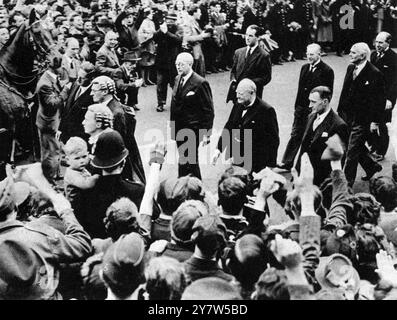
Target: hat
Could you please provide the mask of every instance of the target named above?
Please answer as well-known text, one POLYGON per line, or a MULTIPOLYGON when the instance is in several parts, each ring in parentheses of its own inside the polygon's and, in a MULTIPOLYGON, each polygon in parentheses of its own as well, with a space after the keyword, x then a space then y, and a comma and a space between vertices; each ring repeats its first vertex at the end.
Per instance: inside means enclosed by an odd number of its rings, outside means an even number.
POLYGON ((119 164, 128 156, 129 152, 125 147, 124 142, 120 134, 116 131, 112 130, 113 131, 104 132, 99 135, 96 145, 95 149, 94 158, 92 161, 92 165, 97 168, 102 169, 110 168, 115 166, 119 164))
POLYGON ((176 14, 174 13, 168 13, 166 17, 167 20, 175 20, 175 22, 178 18, 176 14))
POLYGON ((322 287, 323 288, 333 289, 338 288, 344 289, 345 292, 348 291, 352 292, 354 295, 357 294, 360 287, 360 278, 357 271, 352 265, 351 261, 345 256, 337 253, 327 257, 320 257, 320 261, 319 265, 315 271, 316 278, 322 287), (340 284, 344 284, 347 288, 340 287, 340 284))
POLYGON ((186 288, 182 295, 181 300, 243 300, 238 290, 227 281, 220 278, 214 277, 207 277, 195 281, 186 288))
POLYGON ((226 241, 227 228, 226 227, 218 215, 207 215, 201 217, 197 219, 193 227, 193 233, 192 238, 193 242, 199 246, 201 250, 206 249, 210 251, 215 251, 221 248, 225 245, 226 241))
POLYGON ((13 182, 11 179, 7 178, 0 182, 0 216, 5 216, 11 213, 15 208, 15 204, 13 182))
POLYGON ((100 16, 98 19, 98 21, 96 23, 97 26, 106 27, 113 27, 113 23, 106 17, 104 16, 100 16))
POLYGON ((134 232, 127 235, 122 235, 116 242, 112 244, 104 254, 102 266, 102 275, 104 280, 112 289, 116 288, 122 291, 129 290, 134 291, 141 281, 142 271, 141 265, 143 265, 145 253, 145 245, 141 236, 137 233, 134 232))
POLYGON ((28 246, 21 242, 9 241, 3 241, 0 245, 0 297, 2 298, 19 300, 24 299, 34 300, 35 299, 48 299, 48 293, 52 292, 50 287, 53 280, 49 275, 45 267, 36 256, 35 254, 28 246))
POLYGON ((124 53, 123 60, 125 63, 126 61, 135 62, 141 60, 141 58, 139 56, 139 49, 134 50, 130 51, 124 53))

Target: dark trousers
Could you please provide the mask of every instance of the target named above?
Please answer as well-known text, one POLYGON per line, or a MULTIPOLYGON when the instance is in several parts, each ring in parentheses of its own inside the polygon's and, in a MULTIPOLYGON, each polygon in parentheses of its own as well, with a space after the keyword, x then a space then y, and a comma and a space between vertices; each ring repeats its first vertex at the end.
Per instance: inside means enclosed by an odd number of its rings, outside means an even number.
POLYGON ((297 106, 294 113, 294 120, 291 132, 291 136, 286 148, 282 161, 286 166, 292 166, 301 144, 304 133, 307 124, 308 116, 311 110, 307 107, 297 106))
POLYGON ((379 135, 376 133, 371 133, 368 142, 371 147, 371 151, 376 151, 377 154, 384 156, 386 155, 388 149, 389 143, 390 137, 389 139, 388 129, 386 123, 382 122, 380 123, 379 124, 379 135))
POLYGON ((197 132, 194 133, 195 139, 193 139, 193 136, 189 137, 185 136, 186 137, 181 137, 181 141, 176 141, 178 149, 179 158, 178 163, 178 177, 186 176, 190 174, 200 179, 201 181, 201 174, 199 165, 198 154, 198 149, 200 141, 199 136, 197 132), (193 149, 195 151, 192 154, 193 149))
POLYGON ((50 180, 56 177, 60 174, 60 158, 61 150, 59 141, 56 138, 55 133, 51 133, 43 132, 39 130, 39 138, 40 144, 41 160, 45 177, 50 180))
POLYGON ((353 186, 356 177, 357 169, 358 164, 360 164, 367 174, 372 171, 376 164, 375 160, 370 157, 369 151, 365 144, 369 136, 369 124, 358 124, 353 122, 350 127, 350 133, 347 151, 346 156, 346 161, 344 169, 347 180, 350 186, 353 186))
POLYGON ((157 69, 157 99, 158 105, 165 105, 167 100, 167 94, 168 84, 172 87, 174 86, 174 82, 175 78, 171 73, 169 70, 163 69, 157 69))

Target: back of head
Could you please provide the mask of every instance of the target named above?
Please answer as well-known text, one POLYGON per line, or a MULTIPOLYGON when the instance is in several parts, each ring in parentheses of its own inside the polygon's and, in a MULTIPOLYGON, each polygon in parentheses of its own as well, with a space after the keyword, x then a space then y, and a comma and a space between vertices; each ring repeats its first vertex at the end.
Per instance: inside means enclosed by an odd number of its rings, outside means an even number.
POLYGON ((226 240, 227 230, 221 219, 216 215, 206 215, 197 219, 192 229, 193 233, 191 238, 194 243, 201 252, 206 258, 210 258, 214 257, 216 253, 223 249, 226 244, 226 240))
POLYGON ((224 214, 235 215, 239 214, 244 205, 247 201, 247 185, 243 183, 241 179, 234 177, 230 177, 221 182, 218 186, 218 198, 219 196, 218 204, 222 207, 224 214))
POLYGON ((123 234, 128 234, 132 232, 139 232, 139 222, 140 222, 138 210, 136 206, 130 199, 124 197, 117 200, 110 205, 106 212, 106 215, 104 219, 105 228, 108 235, 115 241, 123 234))
POLYGON ((287 278, 284 271, 280 270, 270 267, 265 270, 260 276, 256 284, 256 289, 254 295, 255 300, 289 300, 290 298, 288 289, 287 284, 287 278))
POLYGON ((180 245, 187 246, 192 246, 192 242, 191 238, 193 231, 192 229, 197 219, 209 213, 206 207, 202 202, 195 200, 188 200, 181 204, 178 208, 173 214, 171 222, 171 237, 173 241, 180 245))
POLYGON ((163 181, 160 185, 160 187, 157 200, 161 207, 164 213, 170 215, 177 210, 177 209, 184 201, 191 200, 196 200, 203 201, 205 194, 203 186, 202 181, 195 177, 186 176, 179 178, 170 178, 163 181))
POLYGON ((370 192, 375 198, 383 207, 386 212, 389 212, 393 210, 397 207, 397 183, 392 177, 384 176, 380 176, 382 177, 375 178, 370 181, 370 192))
POLYGON ((243 300, 240 294, 236 288, 228 282, 222 279, 214 277, 207 277, 195 281, 187 287, 182 296, 182 300, 231 300, 229 301, 238 300, 243 300))
POLYGON ((253 289, 253 286, 265 269, 267 261, 266 256, 266 249, 262 239, 255 235, 251 234, 247 234, 236 241, 233 253, 230 258, 228 266, 232 273, 241 284, 244 289, 253 289))
POLYGON ((347 214, 348 223, 355 225, 358 223, 362 225, 363 224, 368 223, 372 224, 377 225, 380 214, 381 205, 376 200, 374 196, 370 194, 366 193, 357 193, 350 197, 353 207, 351 214, 347 214))
POLYGON ((150 260, 145 270, 146 290, 149 295, 149 300, 180 300, 181 297, 186 285, 183 265, 179 262, 176 259, 164 256, 165 257, 157 257, 150 260))
POLYGON ((144 280, 143 269, 144 268, 145 246, 143 239, 136 233, 131 233, 127 235, 123 235, 114 243, 107 250, 104 255, 102 265, 102 277, 105 283, 118 298, 122 299, 126 298, 132 294, 144 280))

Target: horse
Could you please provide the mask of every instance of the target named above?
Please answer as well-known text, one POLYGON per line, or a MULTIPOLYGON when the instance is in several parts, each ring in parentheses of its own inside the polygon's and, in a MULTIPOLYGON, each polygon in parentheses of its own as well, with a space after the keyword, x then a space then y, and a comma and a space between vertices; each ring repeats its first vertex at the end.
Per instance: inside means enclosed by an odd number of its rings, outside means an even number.
POLYGON ((29 16, 29 19, 16 30, 5 45, 0 51, 0 179, 4 177, 4 173, 5 163, 14 163, 16 150, 18 148, 26 155, 33 151, 33 140, 36 135, 34 129, 34 123, 31 116, 31 109, 34 104, 35 90, 39 77, 46 69, 48 64, 47 57, 53 47, 52 39, 49 32, 43 28, 41 22, 36 16, 36 11, 32 9, 29 16))

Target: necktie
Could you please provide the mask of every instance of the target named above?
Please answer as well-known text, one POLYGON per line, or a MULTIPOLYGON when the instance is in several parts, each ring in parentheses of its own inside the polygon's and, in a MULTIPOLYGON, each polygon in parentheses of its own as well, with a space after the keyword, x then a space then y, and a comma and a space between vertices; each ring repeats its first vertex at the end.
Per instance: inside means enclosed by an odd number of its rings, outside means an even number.
POLYGON ((310 67, 310 72, 314 72, 315 68, 315 66, 311 64, 310 67))
POLYGON ((320 124, 320 119, 321 119, 319 115, 317 115, 317 116, 313 123, 313 131, 315 131, 320 124))
POLYGON ((355 80, 358 74, 358 68, 356 65, 353 71, 353 80, 355 80))
POLYGON ((178 85, 177 92, 179 95, 181 92, 183 87, 184 81, 184 77, 181 77, 178 85))
POLYGON ((247 51, 246 58, 246 60, 248 60, 251 54, 251 49, 250 47, 247 51))
POLYGON ((70 66, 71 69, 74 69, 74 65, 73 61, 71 61, 70 66))

